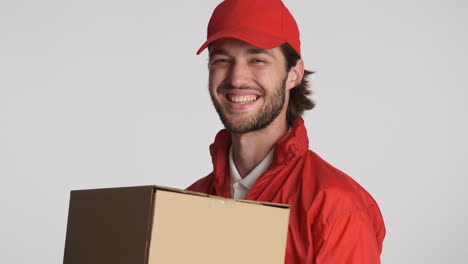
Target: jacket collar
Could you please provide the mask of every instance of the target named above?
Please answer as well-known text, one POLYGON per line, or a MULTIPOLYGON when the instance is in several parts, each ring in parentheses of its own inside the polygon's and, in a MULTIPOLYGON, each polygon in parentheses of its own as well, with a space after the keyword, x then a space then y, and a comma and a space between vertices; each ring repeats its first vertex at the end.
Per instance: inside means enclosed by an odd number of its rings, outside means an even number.
MULTIPOLYGON (((231 197, 229 182, 230 184, 229 167, 229 151, 232 141, 230 132, 225 129, 223 129, 216 135, 214 143, 210 147, 210 153, 212 158, 214 177, 214 185, 217 195, 229 198, 231 197)), ((290 130, 275 144, 274 148, 273 161, 270 167, 285 165, 296 158, 302 156, 307 151, 309 143, 305 126, 302 118, 298 118, 293 123, 290 130)))

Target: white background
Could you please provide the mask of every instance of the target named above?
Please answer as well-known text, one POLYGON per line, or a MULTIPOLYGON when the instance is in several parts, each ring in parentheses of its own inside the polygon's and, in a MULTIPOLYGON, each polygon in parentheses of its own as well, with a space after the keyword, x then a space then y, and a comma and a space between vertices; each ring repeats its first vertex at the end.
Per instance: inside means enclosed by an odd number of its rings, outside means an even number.
MULTIPOLYGON (((67 1, 0 0, 0 263, 62 263, 67 218, 69 191, 74 189, 155 184, 183 188, 212 171, 208 148, 217 132, 222 126, 211 104, 207 90, 207 55, 195 56, 195 52, 205 39, 206 25, 213 9, 219 2, 214 0, 147 1, 95 0, 67 1)), ((370 0, 294 1, 285 1, 297 20, 302 33, 303 57, 307 68, 318 72, 311 77, 317 107, 305 115, 312 149, 328 161, 360 182, 378 201, 384 216, 388 231, 382 256, 383 263, 467 263, 468 211, 466 189, 467 185, 468 143, 467 93, 468 85, 468 2, 461 0, 408 0, 380 1, 370 0)))

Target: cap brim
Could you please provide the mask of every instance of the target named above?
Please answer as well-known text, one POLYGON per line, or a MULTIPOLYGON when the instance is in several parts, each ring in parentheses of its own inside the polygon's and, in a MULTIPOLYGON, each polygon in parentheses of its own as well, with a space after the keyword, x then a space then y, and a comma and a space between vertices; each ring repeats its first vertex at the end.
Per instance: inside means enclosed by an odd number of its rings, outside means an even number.
POLYGON ((237 29, 229 29, 231 30, 226 30, 218 32, 209 37, 205 43, 200 47, 196 54, 198 55, 203 52, 203 50, 207 48, 211 43, 217 40, 224 38, 232 38, 240 40, 263 49, 269 49, 274 48, 283 44, 288 41, 283 39, 279 38, 267 33, 261 32, 257 32, 253 30, 237 29))

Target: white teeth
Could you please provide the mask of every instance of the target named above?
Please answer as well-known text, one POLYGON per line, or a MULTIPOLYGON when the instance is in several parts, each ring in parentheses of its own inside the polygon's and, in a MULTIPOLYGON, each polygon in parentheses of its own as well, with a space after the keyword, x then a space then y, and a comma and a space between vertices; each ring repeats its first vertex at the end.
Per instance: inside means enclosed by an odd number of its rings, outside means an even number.
POLYGON ((250 95, 248 96, 230 96, 228 97, 230 101, 243 104, 255 101, 257 98, 257 96, 250 95))

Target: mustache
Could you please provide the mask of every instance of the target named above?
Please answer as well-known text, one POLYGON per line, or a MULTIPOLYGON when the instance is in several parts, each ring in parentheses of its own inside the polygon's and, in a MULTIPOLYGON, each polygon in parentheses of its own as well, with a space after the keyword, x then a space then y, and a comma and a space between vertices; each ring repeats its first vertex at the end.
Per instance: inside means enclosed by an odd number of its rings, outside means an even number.
POLYGON ((220 92, 224 90, 232 90, 236 89, 245 90, 253 90, 259 92, 262 96, 264 93, 263 89, 257 87, 251 86, 246 85, 237 87, 232 85, 233 84, 228 83, 224 83, 217 87, 217 92, 220 92))

